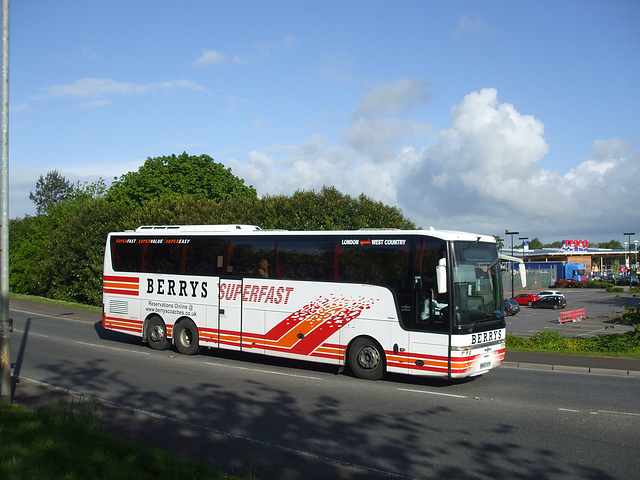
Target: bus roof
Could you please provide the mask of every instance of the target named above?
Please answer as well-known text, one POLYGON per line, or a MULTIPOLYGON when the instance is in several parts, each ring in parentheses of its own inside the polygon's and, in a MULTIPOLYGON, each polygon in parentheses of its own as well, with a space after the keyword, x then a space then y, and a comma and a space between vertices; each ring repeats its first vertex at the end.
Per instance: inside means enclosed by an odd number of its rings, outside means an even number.
MULTIPOLYGON (((480 235, 467 232, 444 230, 436 230, 432 228, 424 230, 378 229, 373 228, 356 230, 327 230, 305 231, 277 230, 264 230, 254 225, 232 224, 222 225, 154 225, 140 226, 135 230, 135 234, 149 234, 147 235, 193 233, 197 234, 216 233, 223 233, 257 235, 335 235, 359 235, 366 234, 379 236, 383 235, 394 236, 408 235, 431 236, 444 240, 459 241, 478 241, 495 243, 495 237, 488 235, 480 235)), ((126 232, 112 232, 120 234, 130 234, 131 230, 126 232)))

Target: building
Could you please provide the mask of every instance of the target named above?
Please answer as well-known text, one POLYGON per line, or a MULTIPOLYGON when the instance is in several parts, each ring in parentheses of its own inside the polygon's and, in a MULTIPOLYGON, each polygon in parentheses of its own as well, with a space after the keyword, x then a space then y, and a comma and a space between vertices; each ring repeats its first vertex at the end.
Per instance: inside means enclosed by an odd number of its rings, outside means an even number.
MULTIPOLYGON (((593 275, 608 275, 606 274, 619 275, 625 273, 628 267, 634 271, 638 271, 638 252, 633 249, 630 252, 627 250, 604 249, 587 246, 579 249, 557 248, 547 248, 535 250, 528 249, 526 244, 524 250, 521 248, 513 250, 513 255, 522 259, 526 262, 567 262, 581 264, 585 264, 585 270, 593 275)), ((511 249, 504 248, 501 253, 511 254, 511 249)))

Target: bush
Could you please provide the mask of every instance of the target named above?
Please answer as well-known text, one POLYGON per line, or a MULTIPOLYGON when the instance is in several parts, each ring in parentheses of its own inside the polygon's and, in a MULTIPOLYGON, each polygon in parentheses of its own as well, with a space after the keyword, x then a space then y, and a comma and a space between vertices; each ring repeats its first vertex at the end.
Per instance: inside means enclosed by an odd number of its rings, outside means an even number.
POLYGON ((587 339, 584 339, 588 350, 592 352, 602 352, 606 353, 615 352, 621 352, 640 353, 640 331, 636 330, 618 334, 611 334, 599 335, 595 337, 587 339))
POLYGON ((507 334, 506 337, 506 349, 531 349, 535 347, 529 339, 522 338, 515 335, 511 335, 507 334))
POLYGON ((565 340, 562 335, 557 331, 548 329, 537 333, 533 335, 530 339, 531 342, 536 348, 554 350, 558 350, 562 349, 565 345, 565 340))

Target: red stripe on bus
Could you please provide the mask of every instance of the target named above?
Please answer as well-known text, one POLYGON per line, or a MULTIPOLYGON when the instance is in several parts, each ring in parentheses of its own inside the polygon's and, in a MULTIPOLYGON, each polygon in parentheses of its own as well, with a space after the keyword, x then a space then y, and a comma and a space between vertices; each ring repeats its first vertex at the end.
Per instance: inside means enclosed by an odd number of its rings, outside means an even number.
POLYGON ((139 277, 135 277, 115 276, 109 276, 105 275, 104 277, 104 281, 126 282, 133 283, 139 283, 139 277))
POLYGON ((115 289, 105 288, 104 287, 103 292, 109 294, 120 294, 125 295, 136 296, 140 295, 138 290, 123 290, 115 289))

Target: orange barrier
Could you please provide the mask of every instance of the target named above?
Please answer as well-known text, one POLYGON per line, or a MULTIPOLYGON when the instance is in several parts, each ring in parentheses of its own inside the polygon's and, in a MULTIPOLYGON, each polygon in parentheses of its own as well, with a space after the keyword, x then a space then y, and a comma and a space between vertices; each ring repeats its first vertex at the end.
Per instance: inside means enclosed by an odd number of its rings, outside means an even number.
POLYGON ((586 313, 584 308, 578 309, 560 313, 559 320, 558 318, 558 323, 573 322, 579 321, 586 318, 586 313))

